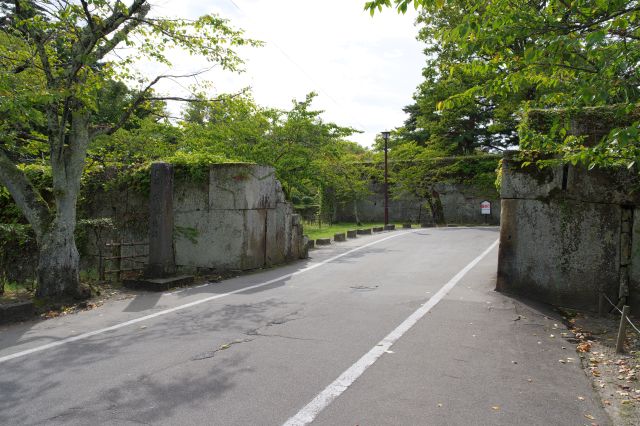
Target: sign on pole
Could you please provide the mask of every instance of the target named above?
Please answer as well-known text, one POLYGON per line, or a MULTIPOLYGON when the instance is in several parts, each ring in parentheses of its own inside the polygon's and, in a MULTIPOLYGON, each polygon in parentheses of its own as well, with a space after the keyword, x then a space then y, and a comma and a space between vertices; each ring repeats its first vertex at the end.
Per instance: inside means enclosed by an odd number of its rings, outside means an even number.
POLYGON ((491 203, 488 201, 483 201, 480 206, 481 208, 481 214, 486 215, 490 215, 491 213, 491 203))

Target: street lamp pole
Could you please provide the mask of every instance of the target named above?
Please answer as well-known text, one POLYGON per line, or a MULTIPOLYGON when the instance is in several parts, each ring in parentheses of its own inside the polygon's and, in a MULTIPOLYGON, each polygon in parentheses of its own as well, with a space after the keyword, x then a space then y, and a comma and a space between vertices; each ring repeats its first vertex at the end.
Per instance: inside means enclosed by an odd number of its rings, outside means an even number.
POLYGON ((389 131, 385 131, 381 133, 385 143, 384 148, 384 224, 388 225, 389 221, 388 208, 388 142, 390 134, 389 131))

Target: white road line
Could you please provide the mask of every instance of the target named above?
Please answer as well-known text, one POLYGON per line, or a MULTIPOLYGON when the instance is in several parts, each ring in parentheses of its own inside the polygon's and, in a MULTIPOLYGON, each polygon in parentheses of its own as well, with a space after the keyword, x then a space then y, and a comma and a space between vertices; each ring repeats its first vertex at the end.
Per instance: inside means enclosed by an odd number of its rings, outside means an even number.
POLYGON ((300 426, 309 424, 317 417, 319 413, 329 405, 346 390, 397 341, 409 330, 426 314, 444 298, 456 284, 498 244, 498 239, 492 245, 459 272, 422 306, 413 313, 375 346, 344 372, 295 415, 285 422, 283 426, 300 426))
POLYGON ((213 296, 208 297, 151 314, 104 328, 70 337, 1 357, 0 358, 0 363, 46 350, 115 330, 182 310, 231 295, 263 287, 277 282, 309 271, 355 252, 382 242, 405 235, 416 232, 417 231, 406 231, 395 234, 355 248, 317 263, 308 266, 298 271, 291 273, 257 284, 213 296))

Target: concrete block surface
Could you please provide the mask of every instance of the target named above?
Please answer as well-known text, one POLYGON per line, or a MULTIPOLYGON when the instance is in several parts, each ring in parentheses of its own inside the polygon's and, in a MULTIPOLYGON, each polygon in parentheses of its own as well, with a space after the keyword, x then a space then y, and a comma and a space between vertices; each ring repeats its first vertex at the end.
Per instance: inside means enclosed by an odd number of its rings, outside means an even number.
POLYGON ((19 302, 7 304, 0 304, 0 324, 8 323, 18 321, 22 321, 30 319, 34 316, 35 312, 34 310, 34 306, 32 301, 22 301, 24 302, 19 302))
POLYGON ((209 193, 209 208, 213 210, 222 209, 241 210, 256 209, 271 209, 276 208, 276 203, 282 198, 280 185, 275 178, 275 169, 271 167, 252 164, 217 164, 210 167, 209 193))

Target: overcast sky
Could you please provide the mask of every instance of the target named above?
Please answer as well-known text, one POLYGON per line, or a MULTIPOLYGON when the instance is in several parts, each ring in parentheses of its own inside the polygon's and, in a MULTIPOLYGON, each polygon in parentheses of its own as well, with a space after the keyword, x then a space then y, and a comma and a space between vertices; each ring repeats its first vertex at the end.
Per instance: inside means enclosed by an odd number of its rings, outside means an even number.
MULTIPOLYGON (((413 24, 415 12, 403 16, 390 9, 372 17, 363 10, 364 0, 215 0, 154 0, 153 15, 191 18, 208 13, 216 13, 231 20, 234 26, 244 29, 248 37, 259 39, 266 43, 264 47, 239 51, 246 62, 246 71, 239 75, 214 71, 207 77, 215 83, 215 92, 235 92, 244 87, 250 86, 255 99, 259 105, 288 109, 293 98, 300 99, 313 90, 319 94, 314 107, 325 111, 324 119, 341 125, 354 127, 366 132, 351 138, 364 146, 371 145, 375 134, 401 125, 406 117, 401 108, 412 102, 411 97, 421 79, 421 71, 424 61, 422 46, 415 38, 417 30, 413 24)), ((180 71, 197 69, 204 65, 187 57, 177 56, 175 62, 180 71)))

